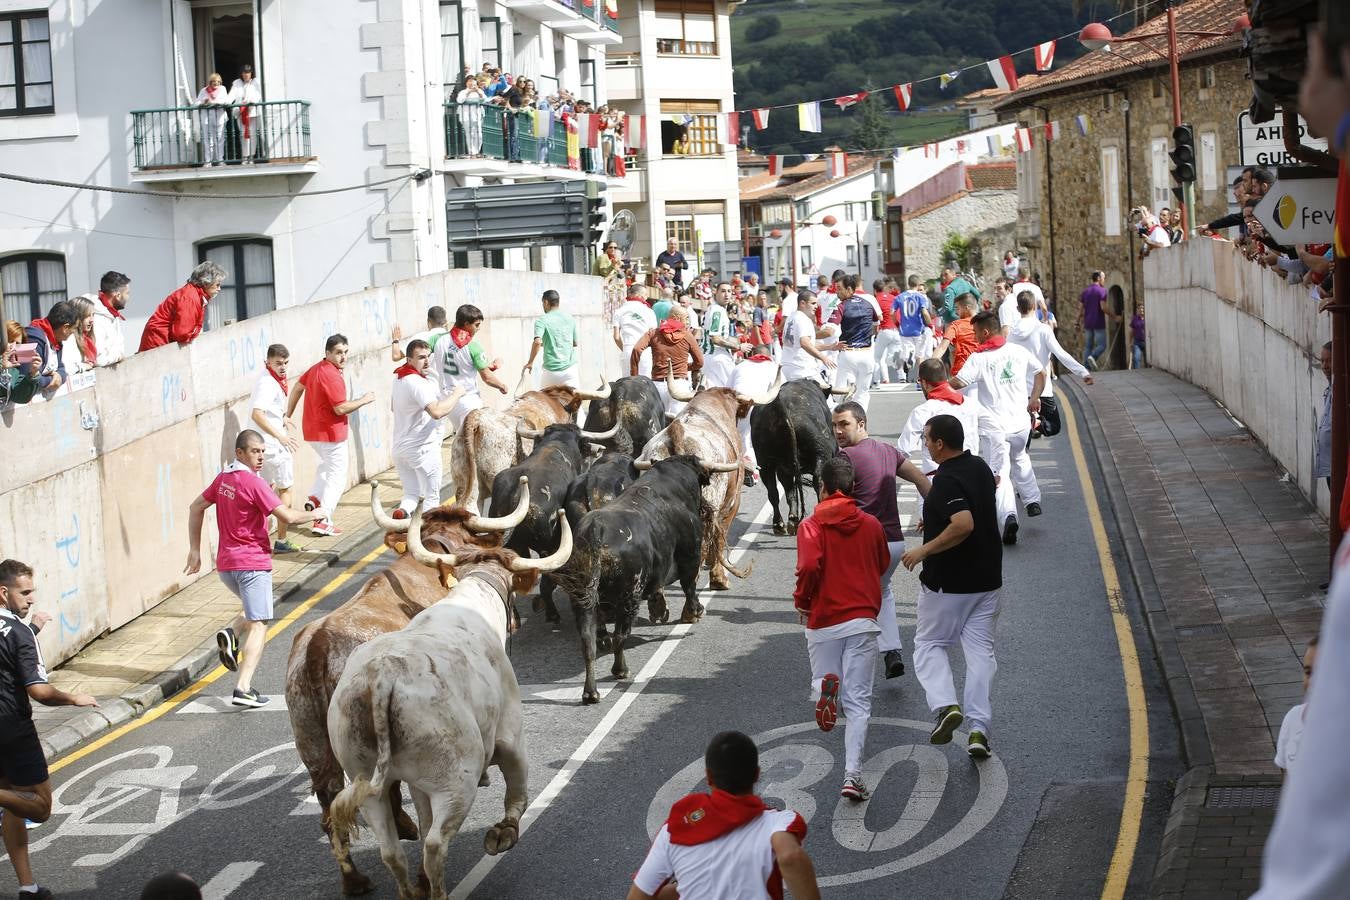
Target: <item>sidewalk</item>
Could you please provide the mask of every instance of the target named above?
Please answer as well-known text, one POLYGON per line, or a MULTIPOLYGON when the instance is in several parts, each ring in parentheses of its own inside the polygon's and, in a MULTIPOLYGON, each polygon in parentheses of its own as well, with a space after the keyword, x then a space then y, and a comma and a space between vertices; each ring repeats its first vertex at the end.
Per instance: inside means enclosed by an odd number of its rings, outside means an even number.
MULTIPOLYGON (((101 702, 98 709, 34 706, 34 720, 49 760, 143 713, 188 685, 219 664, 214 633, 239 613, 239 601, 212 572, 114 632, 103 635, 49 674, 51 683, 64 691, 91 693, 101 702)), ((366 481, 344 492, 332 519, 344 533, 336 538, 312 536, 306 525, 291 530, 290 537, 302 552, 274 557, 274 593, 278 620, 317 588, 316 581, 347 552, 368 539, 377 531, 370 515, 370 486, 366 481)), ((382 483, 380 496, 389 510, 402 496, 396 472, 390 470, 375 477, 382 483)), ((287 652, 292 634, 284 635, 272 652, 287 652)), ((449 442, 443 445, 444 471, 449 474, 449 442)), ((163 560, 165 565, 183 566, 184 559, 163 560)))
POLYGON ((1261 853, 1279 800, 1280 772, 1272 763, 1283 714, 1302 699, 1302 652, 1320 625, 1329 560, 1327 525, 1247 431, 1202 390, 1156 369, 1098 375, 1095 387, 1068 386, 1085 420, 1122 538, 1123 551, 1140 597, 1179 725, 1188 772, 1178 782, 1150 897, 1247 897, 1259 886, 1261 853))

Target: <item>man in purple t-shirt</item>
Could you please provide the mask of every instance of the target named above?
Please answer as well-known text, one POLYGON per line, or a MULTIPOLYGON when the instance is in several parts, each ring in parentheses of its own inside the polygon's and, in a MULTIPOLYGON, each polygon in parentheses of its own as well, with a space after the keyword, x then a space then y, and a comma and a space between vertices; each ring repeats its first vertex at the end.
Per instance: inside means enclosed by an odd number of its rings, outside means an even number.
POLYGON ((878 640, 884 663, 886 678, 894 678, 904 674, 902 649, 891 582, 904 550, 903 527, 899 518, 896 490, 896 476, 914 484, 921 497, 926 497, 930 488, 929 479, 896 447, 868 436, 866 411, 856 401, 847 401, 835 407, 832 417, 833 428, 842 453, 848 456, 854 468, 855 476, 853 495, 859 509, 877 518, 883 526, 890 554, 890 563, 881 580, 882 601, 877 623, 881 630, 878 640))
POLYGON ((1082 307, 1081 325, 1084 335, 1084 365, 1095 372, 1098 368, 1098 358, 1107 350, 1106 335, 1106 318, 1107 290, 1104 285, 1104 271, 1094 271, 1091 276, 1091 284, 1083 290, 1080 296, 1082 307))
POLYGON ((259 431, 242 430, 235 442, 235 459, 191 505, 189 521, 189 552, 184 574, 194 574, 201 569, 201 535, 206 509, 215 504, 219 538, 216 568, 223 583, 241 600, 243 612, 216 635, 221 663, 228 669, 239 673, 232 699, 233 705, 254 708, 264 706, 269 700, 250 685, 266 640, 267 623, 273 618, 272 571, 272 548, 268 531, 267 517, 272 514, 289 525, 303 524, 324 516, 322 508, 311 512, 289 509, 259 475, 267 449, 259 431), (239 636, 242 632, 244 642, 241 650, 239 636))

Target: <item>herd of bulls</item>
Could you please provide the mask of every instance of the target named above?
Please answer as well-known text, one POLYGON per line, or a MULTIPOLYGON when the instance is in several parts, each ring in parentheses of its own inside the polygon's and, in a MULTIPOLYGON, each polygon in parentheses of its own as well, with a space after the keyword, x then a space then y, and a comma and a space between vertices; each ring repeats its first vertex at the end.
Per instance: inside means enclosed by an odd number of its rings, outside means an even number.
POLYGON ((399 520, 385 514, 372 485, 372 515, 399 556, 342 606, 305 627, 295 638, 287 667, 286 698, 299 754, 312 779, 346 894, 363 894, 374 887, 351 859, 349 842, 359 808, 380 842, 382 859, 399 884, 400 897, 444 897, 443 867, 447 842, 457 833, 492 765, 506 778, 505 816, 485 837, 486 852, 498 853, 515 845, 526 802, 527 778, 519 688, 504 645, 519 623, 512 598, 539 589, 535 607, 552 623, 561 620, 553 597, 559 588, 571 602, 586 665, 582 703, 599 703, 593 665, 601 639, 613 650, 615 679, 629 676, 623 649, 642 599, 653 624, 669 621, 664 588, 677 581, 685 597, 680 621, 694 623, 704 614, 695 585, 702 567, 711 569, 710 588, 727 590, 730 574, 747 577, 727 562, 728 535, 739 508, 745 470, 738 420, 750 415, 752 442, 773 509, 774 532, 794 532, 804 513, 804 481, 818 484, 821 467, 836 451, 825 390, 812 381, 775 382, 764 396, 752 397, 722 387, 679 398, 679 386, 668 383, 672 396, 689 404, 669 422, 652 381, 632 376, 590 392, 556 386, 523 394, 507 410, 475 409, 465 420, 451 447, 456 504, 399 520), (423 866, 414 887, 399 840, 423 840, 423 866), (415 824, 402 809, 401 784, 407 783, 418 815, 415 824), (779 511, 779 487, 787 496, 788 520, 779 511), (587 399, 586 431, 574 422, 587 399))

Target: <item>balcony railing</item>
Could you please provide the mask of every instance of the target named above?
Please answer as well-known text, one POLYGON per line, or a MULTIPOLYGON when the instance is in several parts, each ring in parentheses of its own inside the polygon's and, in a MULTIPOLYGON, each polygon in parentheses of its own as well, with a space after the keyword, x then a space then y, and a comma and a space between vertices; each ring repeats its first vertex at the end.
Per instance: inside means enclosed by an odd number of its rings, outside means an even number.
POLYGON ((294 164, 311 160, 309 106, 308 101, 273 101, 243 106, 217 107, 183 107, 167 109, 132 111, 134 169, 138 171, 209 167, 217 165, 294 164))
POLYGON ((546 115, 542 111, 526 109, 515 114, 496 104, 450 102, 445 104, 446 155, 449 159, 482 158, 558 167, 598 175, 606 174, 606 156, 603 147, 589 150, 582 147, 574 123, 571 135, 561 116, 553 115, 546 134, 536 135, 536 116, 546 115))
POLYGON ((611 16, 606 12, 605 7, 610 0, 556 0, 560 5, 574 10, 584 17, 593 21, 614 32, 618 32, 618 25, 617 18, 611 16))

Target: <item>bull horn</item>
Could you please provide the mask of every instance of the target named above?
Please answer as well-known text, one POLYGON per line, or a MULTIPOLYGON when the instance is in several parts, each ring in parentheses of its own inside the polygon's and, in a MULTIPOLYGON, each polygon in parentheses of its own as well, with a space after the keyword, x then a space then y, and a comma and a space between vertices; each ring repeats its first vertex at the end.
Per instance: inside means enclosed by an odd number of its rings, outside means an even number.
POLYGON ((609 399, 612 389, 609 383, 601 375, 601 380, 600 387, 596 390, 592 391, 579 388, 574 389, 575 395, 582 399, 591 399, 602 400, 609 399))
POLYGON ((681 402, 687 402, 694 399, 694 393, 690 391, 686 393, 681 389, 677 389, 671 374, 667 371, 666 380, 666 384, 669 396, 674 400, 681 402))
POLYGON ((572 532, 564 511, 560 510, 557 514, 561 531, 559 548, 551 555, 537 559, 519 557, 511 563, 511 570, 518 573, 532 571, 545 572, 556 570, 566 563, 570 557, 573 547, 572 532))
POLYGON ((737 400, 742 403, 750 402, 756 405, 767 405, 773 403, 777 398, 783 382, 783 373, 780 366, 774 381, 766 393, 758 396, 753 396, 737 394, 737 400))
POLYGON ((542 430, 531 429, 525 421, 517 423, 516 432, 520 437, 527 439, 536 440, 542 436, 542 430))
POLYGON ((584 440, 598 442, 612 439, 617 434, 620 429, 620 424, 617 422, 612 428, 603 432, 591 432, 582 430, 581 435, 584 440))
POLYGON ((528 384, 528 377, 524 372, 522 375, 513 393, 513 399, 519 400, 528 390, 522 391, 528 384))
POLYGON ((378 495, 380 484, 376 479, 371 481, 371 513, 375 522, 379 527, 387 532, 405 533, 409 530, 410 524, 408 520, 397 520, 386 514, 378 495))
POLYGON ((650 460, 635 460, 633 464, 635 469, 638 471, 648 471, 653 467, 654 463, 650 460))
POLYGON ((700 467, 710 474, 734 472, 741 468, 740 462, 722 463, 711 463, 700 460, 699 463, 700 467))
POLYGON ((592 442, 588 442, 587 446, 590 451, 594 453, 601 453, 609 450, 610 448, 605 445, 592 442))
POLYGON ((831 386, 829 389, 829 393, 833 396, 848 396, 854 393, 855 383, 850 383, 841 389, 831 386))
POLYGON ((530 502, 527 476, 523 475, 519 477, 520 493, 520 499, 515 510, 507 515, 498 517, 472 516, 466 520, 465 526, 470 530, 478 532, 503 532, 511 530, 522 522, 528 513, 530 502))
POLYGON ((420 504, 415 510, 408 527, 406 541, 408 549, 415 561, 421 564, 434 568, 441 564, 453 569, 458 565, 456 554, 441 554, 432 552, 426 549, 421 540, 421 532, 422 514, 420 504))

